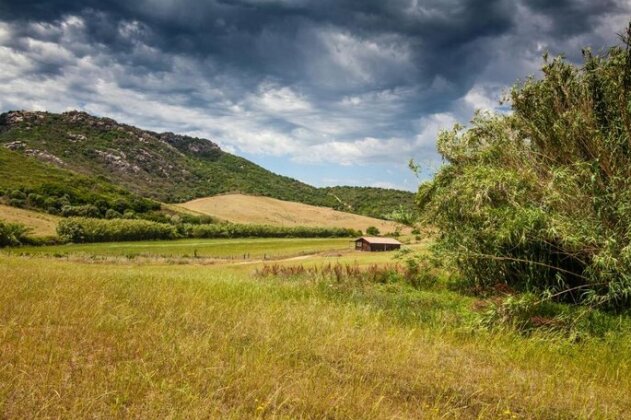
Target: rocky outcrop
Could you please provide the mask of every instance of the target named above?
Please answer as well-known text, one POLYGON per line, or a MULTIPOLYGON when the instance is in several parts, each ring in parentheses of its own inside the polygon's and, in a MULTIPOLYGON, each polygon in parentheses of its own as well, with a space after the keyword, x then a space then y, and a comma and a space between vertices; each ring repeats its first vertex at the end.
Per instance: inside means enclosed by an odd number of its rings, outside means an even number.
POLYGON ((90 129, 95 129, 103 133, 112 131, 116 131, 134 139, 140 143, 149 144, 158 142, 183 153, 211 159, 218 157, 221 153, 220 147, 211 141, 206 139, 175 134, 171 132, 159 133, 141 129, 128 125, 119 123, 110 118, 103 118, 94 116, 82 111, 70 111, 59 114, 51 114, 46 112, 26 111, 11 111, 0 115, 0 132, 17 127, 30 129, 34 126, 45 122, 47 117, 53 117, 60 118, 60 122, 74 129, 66 133, 66 140, 72 143, 89 141, 88 137, 81 133, 75 131, 90 129))
POLYGON ((174 147, 182 152, 191 154, 207 158, 215 158, 219 156, 221 151, 218 145, 208 140, 179 135, 169 132, 158 134, 160 140, 174 147))

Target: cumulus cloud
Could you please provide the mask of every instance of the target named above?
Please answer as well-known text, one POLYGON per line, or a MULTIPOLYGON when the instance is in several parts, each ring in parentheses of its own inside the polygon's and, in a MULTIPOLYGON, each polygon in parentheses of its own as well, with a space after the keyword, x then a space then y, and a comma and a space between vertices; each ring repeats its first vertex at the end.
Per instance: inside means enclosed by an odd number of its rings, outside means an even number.
MULTIPOLYGON (((616 31, 622 31, 631 13, 631 5, 625 0, 516 0, 367 0, 360 2, 349 0, 159 0, 123 1, 26 0, 0 3, 0 111, 19 108, 56 110, 81 109, 150 129, 175 131, 210 138, 228 150, 256 156, 280 156, 290 162, 356 166, 353 183, 366 165, 381 162, 392 167, 391 180, 371 180, 366 183, 392 184, 409 158, 439 163, 434 145, 437 133, 457 122, 466 123, 476 109, 504 111, 497 103, 503 92, 516 80, 537 73, 542 52, 567 53, 571 60, 579 61, 581 46, 592 46, 596 51, 617 42, 616 31)), ((318 182, 337 177, 324 173, 318 182)))

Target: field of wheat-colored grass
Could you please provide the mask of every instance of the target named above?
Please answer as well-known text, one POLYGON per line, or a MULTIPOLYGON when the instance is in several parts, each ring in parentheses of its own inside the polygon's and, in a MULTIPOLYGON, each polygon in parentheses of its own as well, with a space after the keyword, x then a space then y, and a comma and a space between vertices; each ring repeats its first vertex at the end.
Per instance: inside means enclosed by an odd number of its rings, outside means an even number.
MULTIPOLYGON (((56 259, 46 254, 19 256, 4 251, 0 256, 0 416, 10 418, 39 417, 130 417, 301 418, 622 418, 631 411, 631 331, 620 331, 579 341, 543 334, 523 335, 509 329, 488 330, 475 327, 474 299, 439 285, 420 290, 397 283, 372 284, 256 275, 269 262, 200 264, 186 260, 186 264, 174 264, 158 259, 139 266, 133 259, 119 264, 94 263, 95 248, 91 254, 77 254, 77 260, 56 259)), ((318 264, 392 264, 394 253, 328 252, 295 260, 295 243, 277 240, 266 245, 288 259, 278 262, 287 266, 318 264)), ((224 255, 241 255, 243 244, 223 240, 224 255)), ((105 255, 109 244, 100 244, 105 255)))
MULTIPOLYGON (((286 226, 338 227, 356 229, 365 232, 368 227, 375 226, 383 233, 394 232, 399 225, 393 222, 343 212, 324 207, 313 206, 295 202, 284 201, 268 197, 243 195, 244 194, 227 194, 197 199, 177 205, 180 207, 236 223, 264 224, 286 226)), ((404 233, 410 228, 403 228, 404 233)))
POLYGON ((44 213, 27 210, 0 204, 0 220, 12 223, 20 223, 30 228, 32 236, 40 237, 55 236, 57 224, 60 218, 56 216, 44 213))

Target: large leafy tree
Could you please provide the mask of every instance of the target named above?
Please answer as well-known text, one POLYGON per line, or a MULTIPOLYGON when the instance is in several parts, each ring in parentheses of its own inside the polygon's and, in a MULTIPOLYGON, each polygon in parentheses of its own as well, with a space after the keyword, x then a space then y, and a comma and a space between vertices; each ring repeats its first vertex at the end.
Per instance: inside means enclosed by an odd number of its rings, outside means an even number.
POLYGON ((544 58, 543 79, 531 78, 514 86, 510 94, 512 113, 505 115, 476 114, 468 130, 458 126, 439 135, 438 148, 446 162, 433 181, 421 185, 418 200, 423 213, 441 232, 435 251, 455 265, 466 279, 483 287, 502 282, 523 290, 543 292, 565 299, 614 307, 630 306, 631 297, 631 24, 622 44, 599 56, 584 50, 584 64, 578 67, 560 58, 544 58))

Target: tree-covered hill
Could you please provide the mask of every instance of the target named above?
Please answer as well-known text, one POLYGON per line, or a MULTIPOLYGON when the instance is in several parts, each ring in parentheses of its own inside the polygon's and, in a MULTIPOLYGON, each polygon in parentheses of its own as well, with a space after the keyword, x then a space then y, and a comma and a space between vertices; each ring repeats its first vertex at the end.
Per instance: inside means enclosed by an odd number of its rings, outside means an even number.
POLYGON ((320 189, 291 178, 275 174, 245 159, 223 151, 213 141, 168 133, 158 133, 144 130, 109 119, 96 117, 83 112, 74 111, 58 114, 43 112, 11 111, 0 115, 0 157, 4 162, 0 169, 3 180, 0 186, 6 192, 4 201, 26 200, 21 196, 36 193, 46 198, 46 191, 55 190, 61 194, 52 195, 63 197, 62 189, 83 188, 81 193, 69 193, 71 204, 111 201, 117 194, 166 202, 182 202, 195 198, 233 192, 271 197, 284 200, 329 207, 370 216, 382 217, 402 205, 412 207, 412 193, 374 188, 339 187, 320 189), (90 185, 95 185, 94 190, 89 194, 90 185))
POLYGON ((104 177, 79 174, 63 168, 59 168, 0 146, 0 197, 5 203, 15 207, 27 207, 54 214, 91 216, 92 217, 104 217, 108 210, 121 215, 127 212, 144 213, 160 209, 160 203, 133 193, 122 187, 112 184, 104 177))
POLYGON ((208 140, 177 135, 172 133, 157 133, 118 123, 112 119, 95 117, 82 112, 69 112, 58 114, 39 112, 10 112, 0 115, 0 144, 11 150, 81 174, 103 177, 140 195, 167 202, 185 201, 197 197, 237 191, 245 193, 267 195, 282 199, 322 205, 335 205, 334 199, 316 188, 287 177, 277 175, 247 160, 222 151, 217 145, 208 140))

